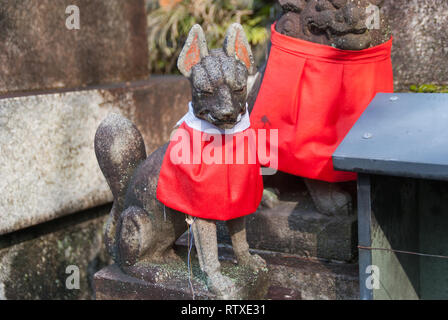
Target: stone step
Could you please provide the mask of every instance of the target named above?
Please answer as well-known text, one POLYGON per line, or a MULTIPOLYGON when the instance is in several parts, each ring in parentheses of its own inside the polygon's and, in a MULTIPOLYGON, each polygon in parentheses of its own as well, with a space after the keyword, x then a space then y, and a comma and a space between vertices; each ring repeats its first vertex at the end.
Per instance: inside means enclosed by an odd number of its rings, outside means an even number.
MULTIPOLYGON (((356 258, 357 252, 357 221, 355 213, 349 216, 329 216, 321 214, 316 210, 307 190, 301 178, 279 173, 274 182, 266 181, 265 186, 280 189, 279 203, 272 209, 261 205, 255 214, 247 216, 247 238, 251 248, 256 249, 295 254, 302 257, 312 258, 312 257, 330 260, 350 262, 356 258)), ((224 223, 218 222, 218 237, 220 242, 230 244, 230 238, 224 223)))
MULTIPOLYGON (((207 279, 205 275, 200 269, 197 257, 194 252, 191 257, 191 269, 189 270, 187 250, 186 246, 180 246, 177 251, 182 260, 170 263, 158 264, 141 262, 130 271, 123 272, 118 266, 114 264, 102 269, 94 275, 94 292, 97 300, 192 300, 213 300, 218 299, 216 295, 210 292, 207 287, 207 279)), ((233 280, 237 289, 235 294, 229 299, 257 300, 265 297, 269 285, 268 276, 268 271, 253 272, 250 268, 235 265, 231 259, 224 259, 221 264, 222 274, 233 280)))
MULTIPOLYGON (((264 299, 281 300, 350 300, 359 299, 358 268, 358 263, 339 263, 326 261, 318 259, 305 258, 292 254, 288 254, 269 251, 257 250, 251 249, 252 253, 258 254, 265 259, 269 267, 270 285, 268 292, 264 299)), ((221 261, 232 261, 236 263, 231 247, 227 245, 219 245, 219 255, 221 261)), ((184 235, 175 243, 180 246, 187 246, 187 236, 184 235)))
POLYGON ((271 280, 271 286, 266 298, 274 300, 290 300, 294 299, 313 300, 350 300, 359 299, 358 268, 358 264, 348 264, 327 262, 316 259, 307 259, 296 256, 279 253, 256 251, 253 252, 261 255, 267 262, 270 270, 271 280))

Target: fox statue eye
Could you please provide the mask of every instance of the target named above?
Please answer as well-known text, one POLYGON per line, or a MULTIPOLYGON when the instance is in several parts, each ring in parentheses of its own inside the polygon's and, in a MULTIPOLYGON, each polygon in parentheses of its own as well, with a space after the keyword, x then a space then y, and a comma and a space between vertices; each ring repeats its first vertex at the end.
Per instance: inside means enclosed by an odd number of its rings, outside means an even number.
POLYGON ((200 89, 199 92, 201 95, 205 95, 208 96, 213 95, 213 91, 210 89, 200 89))
POLYGON ((245 88, 246 87, 242 87, 240 88, 234 89, 234 93, 243 93, 245 88))

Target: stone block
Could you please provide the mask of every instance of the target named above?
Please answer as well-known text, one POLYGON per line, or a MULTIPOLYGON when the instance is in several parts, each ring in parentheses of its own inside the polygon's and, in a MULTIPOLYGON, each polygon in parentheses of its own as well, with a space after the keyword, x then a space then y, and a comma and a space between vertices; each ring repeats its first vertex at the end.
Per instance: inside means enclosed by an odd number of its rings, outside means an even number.
MULTIPOLYGON (((192 300, 204 300, 217 299, 217 297, 209 291, 206 285, 206 276, 200 269, 196 256, 191 256, 191 274, 190 278, 187 261, 186 247, 181 247, 181 253, 182 261, 168 264, 159 264, 141 263, 141 271, 138 276, 130 276, 126 274, 116 265, 107 266, 94 275, 94 287, 97 300, 172 300, 192 300), (189 281, 191 279, 191 287, 189 281)), ((237 295, 242 299, 264 299, 269 286, 268 271, 254 272, 248 268, 235 265, 230 259, 221 261, 222 273, 231 278, 239 289, 237 295)))
MULTIPOLYGON (((313 258, 304 258, 297 255, 261 250, 250 249, 252 253, 257 253, 266 260, 269 270, 269 289, 264 299, 277 300, 354 300, 359 299, 359 286, 358 263, 335 263, 313 258)), ((229 245, 219 245, 219 254, 221 261, 235 261, 233 251, 229 245)), ((177 242, 178 245, 186 247, 187 243, 187 236, 182 236, 177 242)))
MULTIPOLYGON (((295 254, 302 257, 312 257, 330 260, 350 262, 356 257, 357 231, 356 215, 344 216, 329 216, 321 214, 316 210, 305 186, 300 178, 280 173, 281 178, 290 180, 282 182, 292 184, 287 188, 283 188, 280 192, 280 202, 272 209, 261 205, 255 213, 247 217, 247 238, 251 248, 256 249, 295 254)), ((220 242, 231 243, 224 223, 218 223, 220 242)), ((264 186, 274 186, 268 182, 264 186)))
POLYGON ((394 69, 395 87, 395 91, 409 91, 409 87, 414 84, 448 84, 448 69, 446 66, 448 59, 448 30, 446 21, 448 14, 448 2, 444 0, 412 1, 403 0, 396 0, 392 1, 384 1, 385 13, 389 18, 393 33, 394 39, 392 57, 394 69))
POLYGON ((140 80, 148 78, 148 52, 146 32, 146 17, 144 0, 74 0, 15 0, 2 2, 0 14, 0 93, 60 88, 74 88, 83 86, 140 80), (66 28, 66 20, 69 16, 66 12, 66 8, 74 3, 79 7, 80 19, 80 30, 66 28))
POLYGON ((36 95, 28 95, 10 98, 0 99, 0 186, 0 211, 3 217, 0 221, 0 234, 7 233, 68 214, 107 203, 113 199, 97 163, 93 147, 94 136, 99 123, 111 112, 119 113, 131 119, 141 131, 146 144, 148 153, 169 140, 170 133, 175 124, 188 109, 190 90, 188 81, 181 77, 156 78, 136 83, 100 87, 99 89, 36 95))
POLYGON ((306 259, 293 255, 260 252, 260 254, 267 262, 270 270, 271 282, 271 289, 267 297, 273 299, 289 300, 293 299, 312 300, 355 300, 359 299, 359 287, 358 264, 331 263, 315 259, 306 259))
POLYGON ((0 236, 0 300, 26 300, 55 299, 59 300, 76 299, 93 299, 92 282, 93 274, 106 265, 110 264, 110 260, 105 251, 102 238, 102 228, 111 207, 110 205, 92 209, 59 219, 12 233, 0 236), (66 287, 66 280, 73 272, 66 273, 67 266, 76 266, 79 270, 79 289, 70 289, 66 287))

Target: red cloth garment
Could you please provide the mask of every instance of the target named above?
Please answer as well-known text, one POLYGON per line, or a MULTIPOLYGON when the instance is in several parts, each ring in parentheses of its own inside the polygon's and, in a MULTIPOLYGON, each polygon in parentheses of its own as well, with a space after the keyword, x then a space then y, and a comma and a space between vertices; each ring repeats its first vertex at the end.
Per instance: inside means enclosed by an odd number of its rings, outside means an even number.
POLYGON ((157 188, 157 199, 168 207, 199 218, 217 220, 229 220, 254 213, 261 201, 263 190, 263 182, 256 150, 256 134, 250 127, 249 113, 247 113, 240 122, 246 124, 230 132, 219 129, 206 122, 195 117, 190 104, 190 111, 180 122, 180 126, 173 135, 165 155, 160 172, 157 188))
POLYGON ((271 28, 272 33, 271 38, 272 45, 263 81, 251 116, 252 128, 278 129, 278 170, 303 177, 331 182, 340 182, 356 179, 356 174, 334 170, 331 156, 343 139, 377 93, 382 92, 393 92, 393 78, 391 58, 392 39, 381 45, 358 51, 343 50, 286 36, 275 31, 275 24, 271 28))

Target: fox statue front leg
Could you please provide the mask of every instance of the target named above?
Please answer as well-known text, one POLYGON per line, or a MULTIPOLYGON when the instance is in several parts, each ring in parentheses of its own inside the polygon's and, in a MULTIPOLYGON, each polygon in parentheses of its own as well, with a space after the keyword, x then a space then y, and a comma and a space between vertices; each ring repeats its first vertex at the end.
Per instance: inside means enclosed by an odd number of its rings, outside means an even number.
POLYGON ((238 264, 247 266, 255 271, 259 271, 261 269, 266 267, 266 261, 256 254, 252 255, 249 251, 249 246, 247 241, 246 232, 246 221, 245 217, 235 218, 226 222, 228 228, 232 243, 233 250, 238 262, 238 264))
POLYGON ((218 256, 218 249, 216 225, 216 221, 197 218, 193 220, 192 227, 196 249, 198 256, 200 266, 202 271, 206 273, 207 277, 207 284, 211 291, 215 292, 219 299, 234 299, 236 296, 237 288, 231 279, 221 274, 221 265, 218 256))

